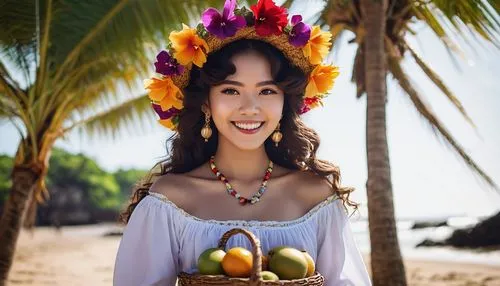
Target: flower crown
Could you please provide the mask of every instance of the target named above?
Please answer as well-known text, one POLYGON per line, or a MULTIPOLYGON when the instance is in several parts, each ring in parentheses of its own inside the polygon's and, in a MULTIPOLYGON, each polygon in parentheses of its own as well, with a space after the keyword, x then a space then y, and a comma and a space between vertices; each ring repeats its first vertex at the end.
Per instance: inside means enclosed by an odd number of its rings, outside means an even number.
POLYGON ((188 85, 191 68, 193 64, 201 68, 207 60, 207 55, 234 41, 241 39, 257 39, 271 44, 279 49, 291 63, 301 69, 308 77, 308 83, 306 87, 302 105, 298 113, 302 114, 322 104, 322 100, 333 86, 335 78, 339 75, 338 67, 330 65, 323 65, 322 61, 329 52, 332 36, 330 32, 322 31, 319 26, 311 27, 302 21, 302 17, 298 15, 292 16, 289 24, 287 9, 278 6, 271 0, 258 0, 258 4, 250 6, 251 10, 236 7, 236 0, 226 0, 222 13, 213 8, 209 8, 203 12, 200 24, 195 28, 191 28, 183 24, 183 30, 170 32, 169 38, 168 51, 163 50, 157 55, 155 65, 157 76, 144 81, 145 87, 149 92, 149 97, 152 101, 152 107, 160 117, 159 122, 166 127, 176 131, 180 113, 183 108, 183 95, 182 90, 188 85))

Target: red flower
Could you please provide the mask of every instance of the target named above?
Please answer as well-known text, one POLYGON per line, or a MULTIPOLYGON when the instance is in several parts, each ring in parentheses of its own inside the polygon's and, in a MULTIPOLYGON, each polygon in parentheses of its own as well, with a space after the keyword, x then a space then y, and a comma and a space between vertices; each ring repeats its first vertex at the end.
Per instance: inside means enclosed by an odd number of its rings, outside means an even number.
POLYGON ((257 4, 251 6, 251 10, 253 11, 255 19, 255 27, 256 33, 260 36, 280 35, 283 29, 288 23, 287 17, 287 13, 286 9, 278 6, 271 0, 259 0, 257 4))

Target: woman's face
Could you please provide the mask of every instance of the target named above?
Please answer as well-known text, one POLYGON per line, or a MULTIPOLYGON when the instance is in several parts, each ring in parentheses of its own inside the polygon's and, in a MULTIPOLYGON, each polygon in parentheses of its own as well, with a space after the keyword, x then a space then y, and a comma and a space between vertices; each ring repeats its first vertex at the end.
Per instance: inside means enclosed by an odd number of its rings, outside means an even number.
POLYGON ((220 85, 211 87, 209 98, 210 113, 219 133, 219 140, 228 141, 240 149, 245 150, 258 149, 276 128, 281 118, 284 104, 284 94, 273 81, 269 62, 261 55, 253 52, 233 56, 232 61, 236 68, 236 72, 228 76, 220 85))

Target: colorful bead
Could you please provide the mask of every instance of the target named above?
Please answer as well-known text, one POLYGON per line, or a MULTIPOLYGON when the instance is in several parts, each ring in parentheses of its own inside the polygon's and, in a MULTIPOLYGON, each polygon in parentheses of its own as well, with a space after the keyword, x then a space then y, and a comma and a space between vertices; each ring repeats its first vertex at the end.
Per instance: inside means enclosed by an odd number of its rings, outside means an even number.
POLYGON ((267 182, 271 175, 273 168, 273 162, 270 160, 269 165, 266 170, 261 186, 258 192, 251 197, 251 199, 246 199, 248 198, 243 197, 233 189, 226 177, 216 168, 214 156, 210 157, 210 167, 213 173, 225 184, 226 190, 229 194, 233 196, 239 200, 240 205, 246 205, 247 203, 254 204, 261 200, 259 199, 266 190, 267 182))

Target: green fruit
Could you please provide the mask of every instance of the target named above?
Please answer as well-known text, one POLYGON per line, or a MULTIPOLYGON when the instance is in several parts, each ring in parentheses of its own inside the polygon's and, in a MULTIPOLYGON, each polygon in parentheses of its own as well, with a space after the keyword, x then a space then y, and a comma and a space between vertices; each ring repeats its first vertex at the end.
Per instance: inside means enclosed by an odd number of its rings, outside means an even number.
POLYGON ((197 263, 198 271, 202 274, 211 275, 215 275, 224 274, 223 268, 221 263, 225 255, 225 251, 218 248, 209 248, 202 253, 199 257, 197 263))
POLYGON ((274 273, 269 271, 263 271, 261 272, 262 278, 263 280, 268 281, 279 281, 279 277, 274 273))
POLYGON ((268 253, 269 256, 271 256, 275 253, 282 249, 287 248, 292 248, 289 246, 277 246, 279 247, 275 247, 271 249, 268 253))
POLYGON ((307 273, 308 268, 308 264, 304 254, 300 251, 294 248, 286 247, 274 252, 270 257, 269 268, 270 270, 278 275, 280 279, 285 280, 300 279, 305 277, 307 273))

